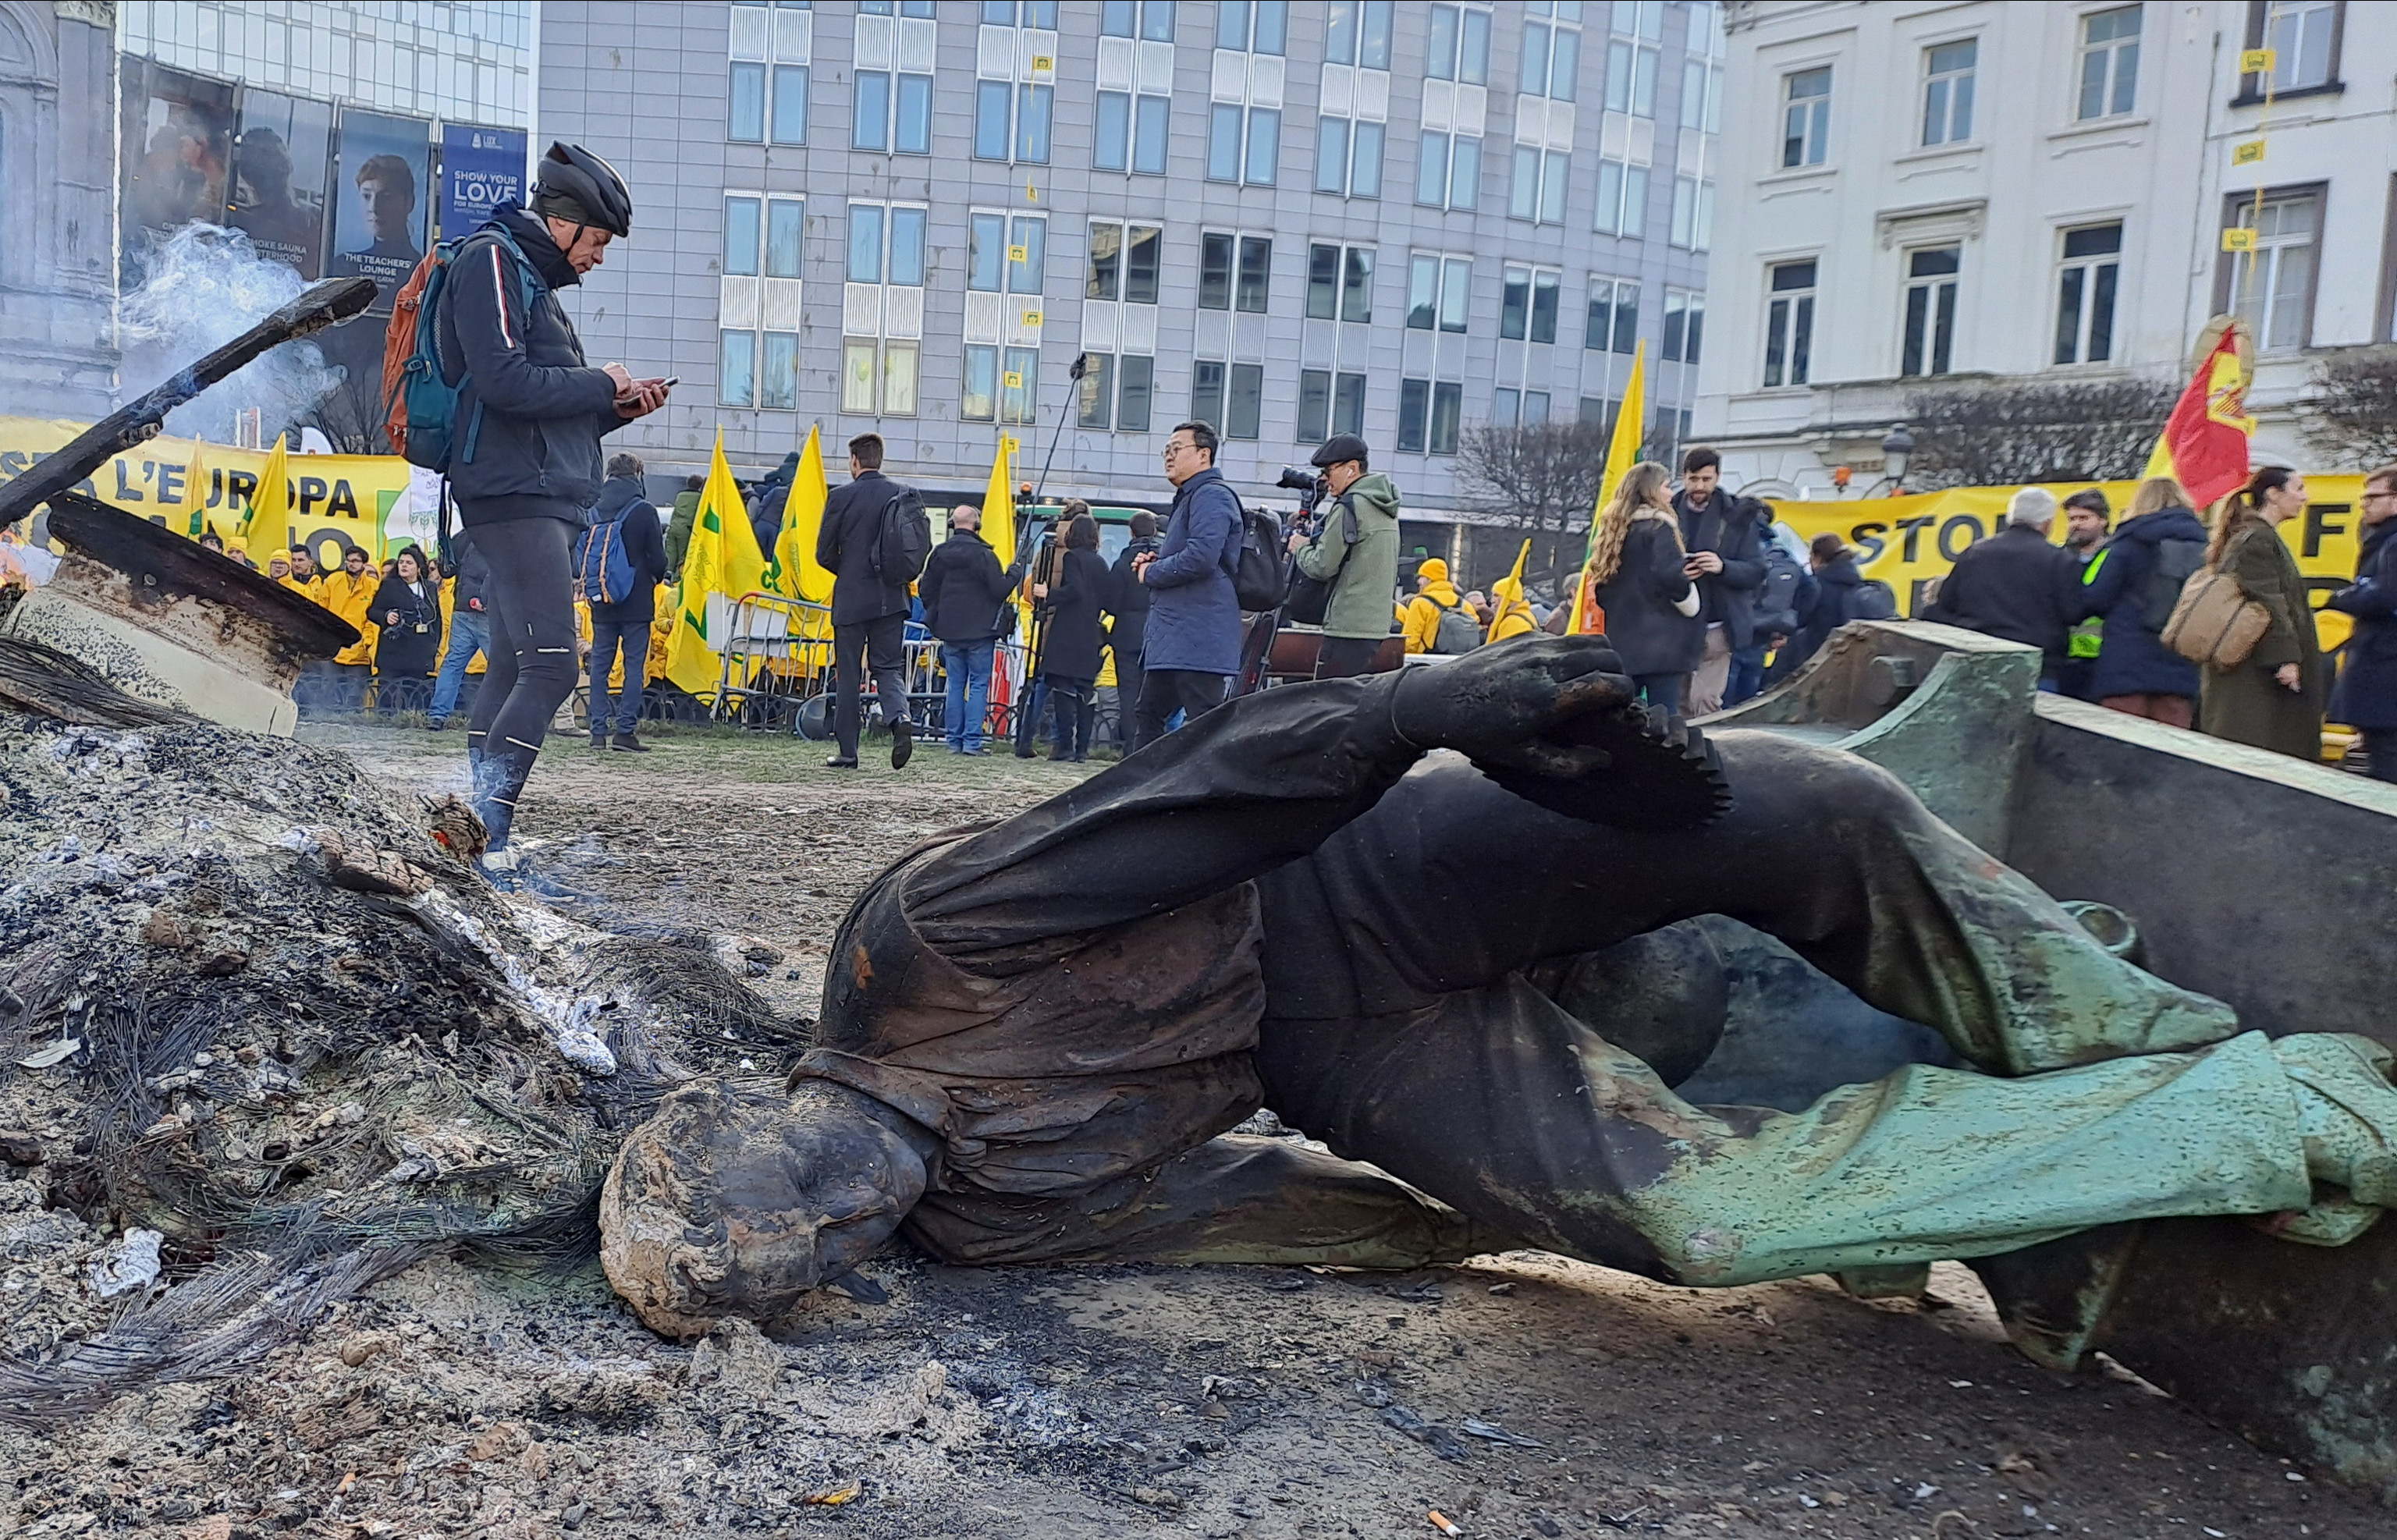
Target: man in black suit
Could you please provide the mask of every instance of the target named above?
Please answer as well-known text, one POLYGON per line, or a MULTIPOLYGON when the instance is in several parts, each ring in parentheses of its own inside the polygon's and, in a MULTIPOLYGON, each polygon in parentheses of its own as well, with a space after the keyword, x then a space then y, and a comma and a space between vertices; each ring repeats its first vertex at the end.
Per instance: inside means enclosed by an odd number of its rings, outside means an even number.
POLYGON ((830 769, 857 768, 864 676, 870 670, 875 680, 880 715, 892 734, 891 768, 903 768, 912 756, 912 725, 907 713, 904 646, 909 597, 905 583, 886 581, 877 561, 877 548, 886 511, 895 499, 913 495, 911 489, 880 474, 885 445, 879 435, 867 432, 848 443, 852 481, 829 496, 818 540, 817 561, 836 578, 833 598, 837 754, 825 762, 830 769))

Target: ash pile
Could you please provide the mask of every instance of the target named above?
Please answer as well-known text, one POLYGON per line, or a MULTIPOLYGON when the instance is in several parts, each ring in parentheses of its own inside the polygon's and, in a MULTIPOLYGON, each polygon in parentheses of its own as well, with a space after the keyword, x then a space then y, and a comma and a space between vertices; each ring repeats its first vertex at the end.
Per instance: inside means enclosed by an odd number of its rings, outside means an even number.
POLYGON ((305 1329, 329 1303, 431 1254, 464 1254, 501 1265, 570 1262, 596 1245, 596 1191, 619 1142, 675 1084, 698 1074, 770 1076, 805 1045, 806 1023, 781 1019, 718 961, 709 937, 651 932, 493 892, 468 866, 482 830, 462 804, 390 794, 339 754, 214 725, 132 700, 60 655, 0 637, 0 1414, 36 1426, 144 1384, 231 1373, 305 1329))

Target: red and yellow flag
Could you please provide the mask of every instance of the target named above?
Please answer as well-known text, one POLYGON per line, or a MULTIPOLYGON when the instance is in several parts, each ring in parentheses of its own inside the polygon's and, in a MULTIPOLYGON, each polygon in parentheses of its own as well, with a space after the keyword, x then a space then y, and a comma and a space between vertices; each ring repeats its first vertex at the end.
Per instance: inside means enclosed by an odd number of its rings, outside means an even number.
POLYGON ((2190 381, 2176 402, 2142 475, 2172 476, 2189 492, 2193 505, 2202 509, 2244 485, 2250 474, 2249 449, 2255 423, 2243 408, 2251 353, 2244 323, 2232 318, 2217 318, 2207 328, 2216 339, 2203 353, 2190 381))

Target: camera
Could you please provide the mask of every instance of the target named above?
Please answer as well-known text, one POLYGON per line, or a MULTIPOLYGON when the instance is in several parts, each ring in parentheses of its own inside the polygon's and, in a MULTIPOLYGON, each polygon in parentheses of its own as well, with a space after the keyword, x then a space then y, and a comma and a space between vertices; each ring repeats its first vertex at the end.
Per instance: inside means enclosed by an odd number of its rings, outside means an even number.
POLYGON ((1292 489, 1301 492, 1298 512, 1301 516, 1311 515, 1328 490, 1328 483, 1320 475, 1310 469, 1284 466, 1276 484, 1277 489, 1292 489))

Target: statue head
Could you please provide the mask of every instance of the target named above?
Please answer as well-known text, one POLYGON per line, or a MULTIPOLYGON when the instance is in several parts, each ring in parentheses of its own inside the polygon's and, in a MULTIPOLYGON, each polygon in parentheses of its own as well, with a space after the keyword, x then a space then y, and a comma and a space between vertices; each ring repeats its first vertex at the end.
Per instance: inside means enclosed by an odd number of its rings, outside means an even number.
POLYGON ((789 1093, 744 1089, 720 1081, 701 1081, 674 1091, 625 1143, 607 1178, 601 1198, 602 1261, 612 1285, 651 1329, 676 1337, 699 1334, 725 1315, 767 1321, 788 1311, 813 1290, 844 1276, 884 1245, 925 1190, 934 1139, 902 1115, 850 1087, 806 1079, 789 1093))

